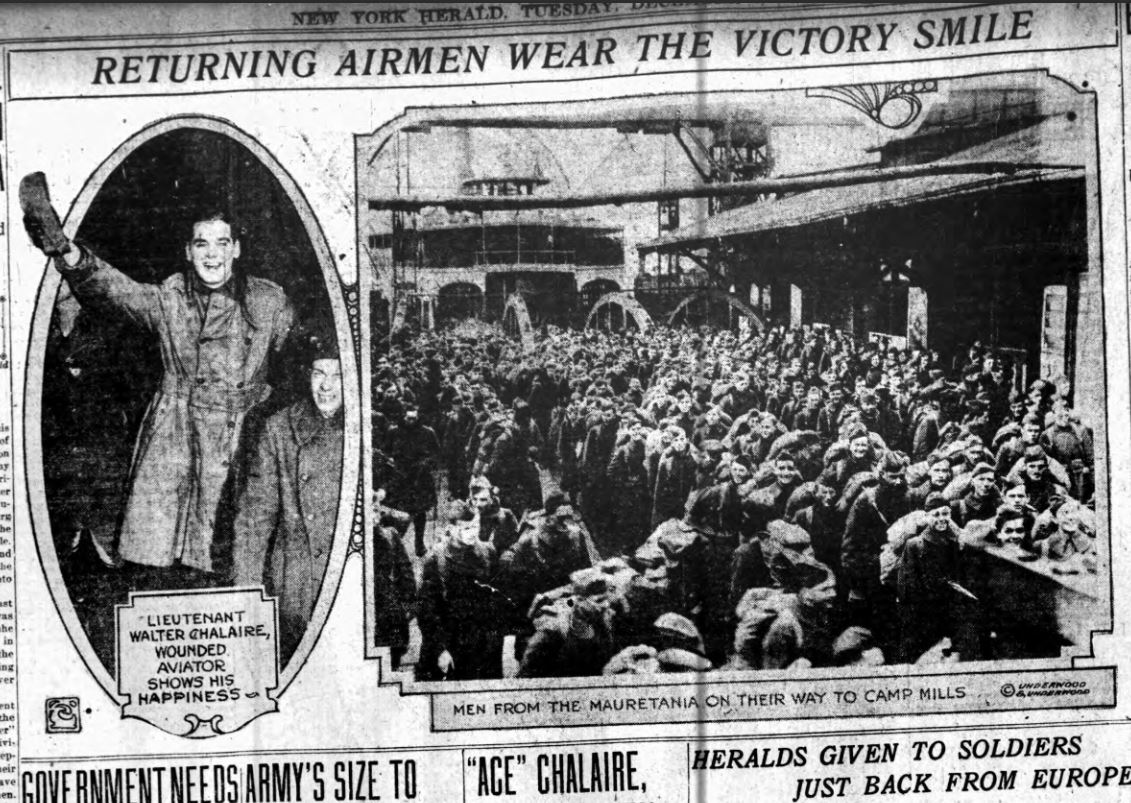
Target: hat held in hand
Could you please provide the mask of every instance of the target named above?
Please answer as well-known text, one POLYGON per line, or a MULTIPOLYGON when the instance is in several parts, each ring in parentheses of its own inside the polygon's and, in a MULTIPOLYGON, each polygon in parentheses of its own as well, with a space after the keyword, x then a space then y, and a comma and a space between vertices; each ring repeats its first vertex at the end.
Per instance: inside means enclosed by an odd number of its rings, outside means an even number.
POLYGON ((63 232, 60 220, 51 203, 45 176, 42 172, 35 172, 24 177, 19 184, 19 202, 24 215, 24 225, 34 245, 48 256, 52 257, 61 255, 69 250, 70 242, 63 232))

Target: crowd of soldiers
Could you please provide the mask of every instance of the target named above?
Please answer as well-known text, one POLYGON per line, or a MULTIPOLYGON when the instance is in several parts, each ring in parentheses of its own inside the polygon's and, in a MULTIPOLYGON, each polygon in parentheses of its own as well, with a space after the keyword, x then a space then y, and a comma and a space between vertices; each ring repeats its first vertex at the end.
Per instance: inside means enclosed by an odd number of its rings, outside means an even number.
POLYGON ((381 516, 375 539, 377 641, 403 656, 413 615, 423 637, 415 675, 424 680, 499 678, 509 663, 520 677, 768 669, 959 660, 963 550, 971 543, 1006 545, 1023 560, 1055 562, 1064 573, 1096 573, 1093 432, 1072 409, 1071 388, 1040 379, 1023 386, 1015 365, 979 343, 946 361, 936 352, 860 342, 839 331, 777 328, 745 342, 728 330, 655 328, 644 334, 548 329, 531 351, 487 328, 420 334, 374 358, 373 465, 381 516), (404 544, 409 528, 421 567, 417 576, 404 544), (429 544, 428 517, 437 517, 436 535, 429 544))

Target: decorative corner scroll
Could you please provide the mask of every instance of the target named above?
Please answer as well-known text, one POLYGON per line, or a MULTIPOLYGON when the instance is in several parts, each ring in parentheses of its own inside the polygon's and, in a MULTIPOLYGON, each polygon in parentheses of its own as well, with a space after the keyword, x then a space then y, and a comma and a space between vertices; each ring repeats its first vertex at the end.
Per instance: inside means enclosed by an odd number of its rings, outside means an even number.
POLYGON ((890 83, 850 85, 807 89, 806 97, 818 97, 836 100, 847 104, 858 110, 875 122, 889 129, 903 129, 914 123, 922 112, 923 106, 920 95, 938 92, 938 80, 919 80, 890 83))

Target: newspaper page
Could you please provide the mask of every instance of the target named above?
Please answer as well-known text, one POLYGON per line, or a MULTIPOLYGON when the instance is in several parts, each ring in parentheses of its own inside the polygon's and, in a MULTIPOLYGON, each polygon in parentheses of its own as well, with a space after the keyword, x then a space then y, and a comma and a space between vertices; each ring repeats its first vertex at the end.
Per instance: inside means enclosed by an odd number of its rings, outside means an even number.
POLYGON ((351 803, 363 801, 519 801, 1126 800, 1131 794, 1128 594, 1131 558, 1120 533, 1131 516, 1125 59, 1129 4, 809 4, 553 3, 8 5, 0 22, 0 264, 0 803, 351 803))

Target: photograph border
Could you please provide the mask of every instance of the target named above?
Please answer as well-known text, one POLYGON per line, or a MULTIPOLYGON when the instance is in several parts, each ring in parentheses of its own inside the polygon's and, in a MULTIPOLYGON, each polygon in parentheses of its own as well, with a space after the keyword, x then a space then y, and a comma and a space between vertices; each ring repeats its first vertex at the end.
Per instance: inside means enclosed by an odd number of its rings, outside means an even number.
MULTIPOLYGON (((371 444, 371 347, 370 294, 374 291, 372 271, 364 263, 368 251, 363 233, 368 206, 360 193, 360 168, 374 158, 374 142, 380 152, 397 133, 421 119, 456 115, 461 119, 488 119, 497 114, 544 107, 580 107, 586 103, 609 104, 652 97, 690 96, 693 92, 641 92, 576 100, 516 101, 511 103, 425 106, 408 106, 371 132, 354 135, 358 272, 362 296, 363 333, 366 339, 362 349, 363 435, 365 444, 371 444)), ((1102 437, 1096 437, 1096 485, 1104 491, 1097 494, 1097 514, 1106 529, 1106 542, 1100 554, 1100 571, 1106 575, 1107 622, 1091 630, 1086 650, 1061 658, 969 662, 967 671, 907 673, 907 667, 878 677, 911 679, 1050 670, 1070 672, 1095 659, 1095 636, 1112 635, 1115 621, 1112 551, 1114 535, 1111 507, 1110 437, 1112 413, 1109 405, 1110 379, 1105 359, 1102 363, 1102 437)), ((1106 316, 1109 301, 1103 293, 1107 267, 1104 256, 1098 93, 1085 79, 1078 83, 1045 67, 930 74, 939 68, 929 59, 908 64, 906 80, 926 80, 933 77, 950 82, 989 76, 1019 75, 1042 76, 1088 98, 1091 113, 1089 141, 1084 155, 1085 193, 1095 193, 1094 216, 1091 198, 1087 199, 1086 233, 1089 269, 1095 267, 1099 304, 1100 352, 1106 354, 1109 334, 1106 316)), ((548 688, 577 691, 610 687, 601 677, 483 680, 451 683, 418 681, 390 671, 388 647, 375 647, 374 618, 375 591, 372 551, 364 548, 365 658, 379 661, 380 684, 397 686, 401 696, 426 695, 430 698, 430 727, 436 732, 435 713, 437 701, 450 694, 473 696, 486 693, 502 695, 548 688)), ((790 680, 800 684, 832 678, 856 680, 872 676, 824 668, 797 673, 767 670, 739 675, 715 671, 708 682, 724 683, 790 680)), ((366 447, 363 469, 365 540, 367 548, 372 536, 373 494, 371 452, 366 447)), ((802 81, 765 89, 719 89, 719 95, 760 95, 820 88, 802 81)), ((659 686, 672 686, 671 676, 662 675, 612 687, 648 689, 659 686)), ((664 724, 664 720, 633 720, 603 724, 623 725, 664 724)), ((553 722, 537 722, 523 728, 575 727, 553 722)), ((1118 693, 1112 703, 1071 706, 1075 708, 1110 708, 1118 704, 1118 693)), ((1115 693, 1117 667, 1091 664, 1087 669, 1111 669, 1115 693)), ((785 717, 780 720, 835 718, 839 713, 809 717, 785 717)), ((681 684, 689 688, 703 685, 700 679, 681 684)), ((1032 710, 993 707, 991 711, 1032 710)), ((719 723, 739 720, 710 718, 706 719, 719 723)), ((959 710, 928 713, 976 713, 959 710)))
MULTIPOLYGON (((356 360, 356 343, 347 309, 346 290, 324 232, 305 193, 276 156, 237 124, 218 116, 191 113, 163 117, 144 126, 115 147, 84 182, 62 223, 67 236, 73 237, 99 191, 111 175, 138 147, 160 135, 192 127, 225 135, 248 150, 278 182, 304 224, 330 304, 341 360, 345 419, 341 484, 331 552, 310 621, 292 657, 280 670, 276 699, 284 692, 304 666, 323 629, 340 586, 356 515, 360 452, 362 448, 359 367, 356 360)), ((126 702, 117 693, 116 680, 98 658, 70 600, 54 546, 43 481, 44 474, 40 403, 43 387, 43 360, 48 332, 62 278, 47 262, 36 295, 27 354, 23 398, 24 466, 28 479, 26 490, 38 558, 53 602, 73 648, 104 692, 120 707, 126 702)))

